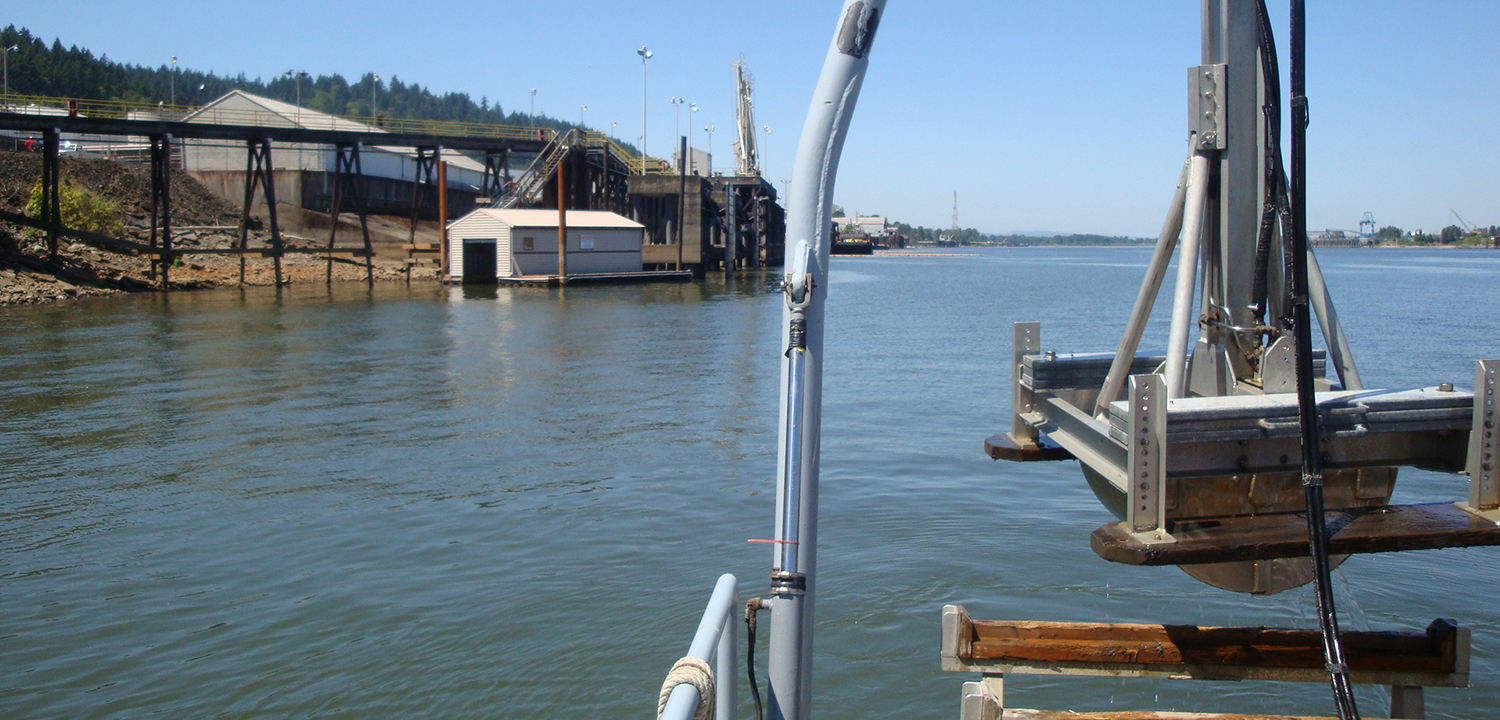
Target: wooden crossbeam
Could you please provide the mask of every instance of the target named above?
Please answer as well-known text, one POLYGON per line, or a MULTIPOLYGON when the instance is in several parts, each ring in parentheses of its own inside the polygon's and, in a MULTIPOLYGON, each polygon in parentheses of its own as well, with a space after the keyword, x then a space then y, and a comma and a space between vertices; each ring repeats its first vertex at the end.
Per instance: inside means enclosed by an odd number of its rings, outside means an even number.
MULTIPOLYGON (((1308 556, 1308 536, 1305 513, 1276 513, 1253 516, 1195 519, 1191 521, 1169 522, 1167 529, 1176 542, 1149 544, 1140 541, 1123 523, 1112 523, 1095 530, 1090 543, 1098 555, 1113 562, 1137 565, 1194 564, 1308 556)), ((1500 545, 1500 526, 1447 503, 1336 510, 1326 513, 1331 554, 1355 554, 1460 547, 1500 545)))
MULTIPOLYGON (((1005 674, 1172 678, 1225 681, 1258 680, 1328 682, 1320 632, 1258 627, 1207 627, 1184 625, 973 620, 961 605, 944 607, 941 652, 943 670, 983 673, 984 681, 965 683, 962 717, 968 720, 1050 719, 1179 720, 1268 720, 1285 716, 1148 712, 1066 713, 1006 708, 1001 694, 1005 674)), ((1430 623, 1425 632, 1345 632, 1340 634, 1353 682, 1392 686, 1392 717, 1421 717, 1423 687, 1466 687, 1469 679, 1469 631, 1441 618, 1430 623)))

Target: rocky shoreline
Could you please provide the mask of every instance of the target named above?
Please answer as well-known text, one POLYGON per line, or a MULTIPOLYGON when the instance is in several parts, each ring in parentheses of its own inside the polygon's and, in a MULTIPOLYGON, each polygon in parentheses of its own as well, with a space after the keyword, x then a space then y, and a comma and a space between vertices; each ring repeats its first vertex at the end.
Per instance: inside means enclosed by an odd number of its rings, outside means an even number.
MULTIPOLYGON (((0 305, 31 304, 122 293, 163 291, 149 258, 97 248, 70 238, 60 238, 56 257, 50 257, 41 231, 0 221, 0 305)), ((62 173, 69 183, 116 204, 115 214, 125 228, 125 239, 144 244, 150 240, 150 178, 146 166, 103 160, 63 158, 62 173)), ((228 249, 239 243, 239 209, 180 172, 172 180, 174 247, 201 249, 228 249)), ((241 285, 240 258, 231 254, 185 255, 169 271, 170 291, 241 285)), ((41 170, 39 154, 0 151, 0 208, 21 215, 41 170)), ((438 272, 430 263, 407 268, 406 253, 398 248, 377 247, 372 263, 376 281, 436 280, 438 272)), ((284 283, 326 282, 329 260, 301 253, 282 257, 284 283)), ((274 285, 275 281, 273 259, 254 255, 246 257, 243 285, 274 285)), ((333 282, 362 282, 367 278, 363 259, 337 257, 332 260, 333 282)), ((326 248, 327 238, 317 240, 283 232, 283 243, 292 248, 326 248)), ((269 232, 252 228, 247 243, 251 248, 269 246, 269 232)), ((340 243, 351 243, 356 234, 344 235, 340 243)))

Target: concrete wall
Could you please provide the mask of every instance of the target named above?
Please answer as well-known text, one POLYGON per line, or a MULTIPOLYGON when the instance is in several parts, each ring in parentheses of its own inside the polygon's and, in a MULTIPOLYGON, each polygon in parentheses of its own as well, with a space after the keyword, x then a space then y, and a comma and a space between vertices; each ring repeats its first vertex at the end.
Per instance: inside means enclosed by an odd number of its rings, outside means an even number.
MULTIPOLYGON (((642 247, 642 259, 645 265, 661 269, 674 269, 678 261, 676 209, 682 182, 679 175, 630 176, 629 185, 632 208, 631 219, 645 226, 645 242, 642 247)), ((688 176, 686 180, 686 189, 683 195, 682 262, 685 266, 698 266, 720 259, 721 251, 710 244, 712 222, 717 213, 707 211, 704 197, 711 187, 707 180, 698 176, 688 176)))

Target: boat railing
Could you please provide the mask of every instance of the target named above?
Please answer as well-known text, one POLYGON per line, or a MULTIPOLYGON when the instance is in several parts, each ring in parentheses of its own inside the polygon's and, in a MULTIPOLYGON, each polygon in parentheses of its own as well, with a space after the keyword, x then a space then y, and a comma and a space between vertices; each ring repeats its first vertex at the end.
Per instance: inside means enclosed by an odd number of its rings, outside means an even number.
POLYGON ((727 573, 720 576, 711 595, 686 655, 675 664, 662 688, 666 701, 659 704, 659 720, 690 720, 703 700, 699 685, 712 688, 715 720, 737 720, 737 641, 738 625, 735 614, 738 605, 736 576, 727 573), (700 668, 707 664, 712 666, 712 672, 704 679, 700 668))

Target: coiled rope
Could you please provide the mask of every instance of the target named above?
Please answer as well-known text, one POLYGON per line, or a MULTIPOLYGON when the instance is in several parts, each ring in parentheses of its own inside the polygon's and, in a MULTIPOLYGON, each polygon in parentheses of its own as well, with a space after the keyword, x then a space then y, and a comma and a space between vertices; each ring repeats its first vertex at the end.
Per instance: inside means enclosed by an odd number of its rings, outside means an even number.
POLYGON ((677 686, 684 683, 692 684, 697 690, 699 697, 693 716, 693 720, 708 720, 713 716, 715 708, 715 682, 712 669, 706 661, 690 656, 679 658, 670 670, 659 692, 657 720, 662 717, 670 695, 677 686))

